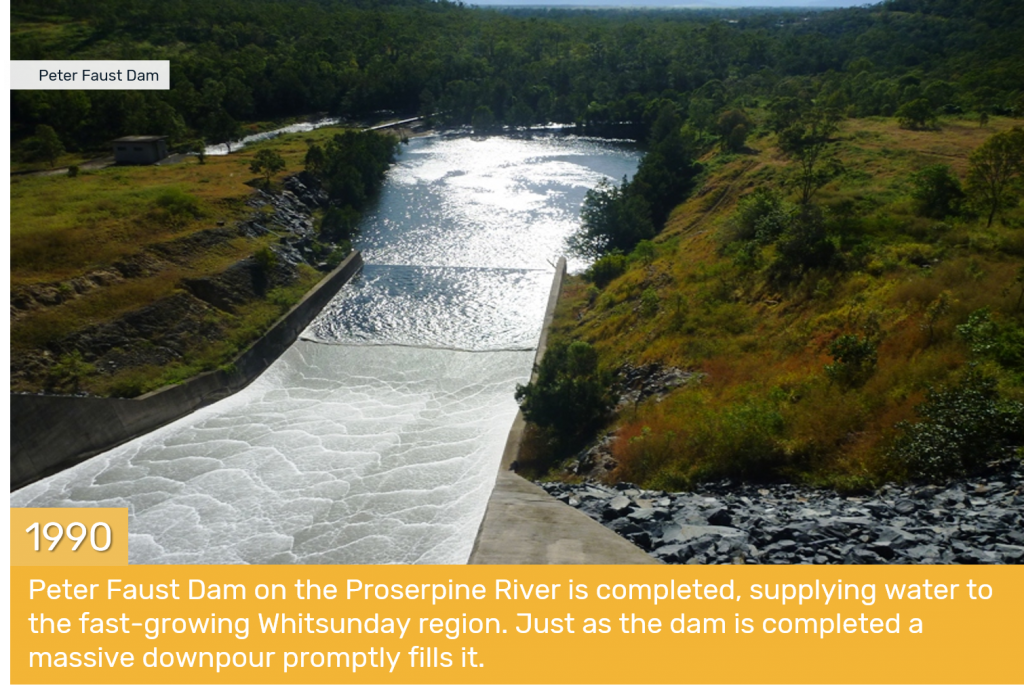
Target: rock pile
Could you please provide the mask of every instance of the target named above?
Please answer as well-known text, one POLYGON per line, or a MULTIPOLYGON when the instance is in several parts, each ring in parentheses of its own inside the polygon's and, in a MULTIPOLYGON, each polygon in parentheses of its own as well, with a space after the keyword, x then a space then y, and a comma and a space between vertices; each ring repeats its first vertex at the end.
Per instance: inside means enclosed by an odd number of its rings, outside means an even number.
POLYGON ((325 261, 336 247, 328 242, 318 242, 313 212, 327 203, 327 197, 317 180, 305 172, 285 178, 282 190, 270 191, 257 188, 245 203, 254 211, 245 219, 229 225, 223 223, 175 239, 148 245, 139 252, 65 282, 53 282, 20 287, 12 293, 11 314, 13 320, 33 310, 54 306, 128 279, 152 276, 175 266, 186 266, 240 237, 255 238, 273 234, 275 241, 269 247, 275 259, 261 262, 254 257, 242 259, 216 274, 182 279, 178 284, 183 290, 101 324, 92 325, 49 343, 46 349, 25 350, 11 355, 12 380, 43 382, 62 355, 75 353, 98 373, 110 375, 127 368, 147 365, 164 366, 183 357, 185 353, 225 337, 217 311, 234 312, 265 295, 269 289, 293 284, 300 278, 299 266, 306 263, 324 272, 331 268, 325 261))
POLYGON ((963 564, 1024 564, 1024 461, 1008 460, 999 464, 990 476, 938 486, 884 486, 871 496, 843 497, 834 492, 786 485, 743 485, 721 482, 701 485, 696 493, 665 493, 621 483, 612 488, 593 483, 578 485, 541 483, 550 494, 585 513, 667 563, 704 564, 874 564, 882 563, 963 564))
POLYGON ((616 383, 614 392, 618 399, 617 409, 633 406, 653 396, 659 402, 668 392, 691 381, 703 377, 703 373, 682 370, 678 368, 664 366, 658 363, 652 363, 636 366, 625 362, 615 373, 616 383))

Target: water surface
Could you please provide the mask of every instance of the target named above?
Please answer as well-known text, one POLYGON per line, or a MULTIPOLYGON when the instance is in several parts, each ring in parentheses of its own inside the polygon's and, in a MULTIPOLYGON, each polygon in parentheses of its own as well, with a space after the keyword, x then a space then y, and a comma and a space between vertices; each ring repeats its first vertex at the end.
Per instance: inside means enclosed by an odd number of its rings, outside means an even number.
POLYGON ((530 139, 433 137, 412 140, 391 171, 377 206, 365 219, 359 241, 367 266, 319 315, 295 344, 246 390, 11 495, 11 506, 129 506, 129 554, 132 563, 463 563, 468 559, 516 409, 513 389, 528 378, 557 257, 563 253, 566 236, 575 229, 585 192, 603 177, 619 178, 636 170, 637 153, 625 145, 570 137, 541 136, 530 139))

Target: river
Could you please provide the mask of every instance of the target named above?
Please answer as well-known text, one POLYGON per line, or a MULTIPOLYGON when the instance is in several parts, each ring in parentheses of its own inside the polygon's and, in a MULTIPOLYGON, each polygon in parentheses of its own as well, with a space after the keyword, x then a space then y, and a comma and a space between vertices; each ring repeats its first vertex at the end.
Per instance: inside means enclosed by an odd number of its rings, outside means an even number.
POLYGON ((130 512, 129 554, 131 563, 429 563, 466 563, 486 507, 508 431, 516 413, 514 387, 528 379, 557 256, 563 255, 565 239, 577 226, 583 195, 603 178, 619 179, 636 171, 639 153, 627 144, 567 136, 537 135, 530 138, 425 137, 411 140, 392 167, 377 205, 364 219, 357 243, 366 263, 361 275, 341 290, 290 349, 246 390, 74 467, 12 493, 11 506, 129 506, 130 512))

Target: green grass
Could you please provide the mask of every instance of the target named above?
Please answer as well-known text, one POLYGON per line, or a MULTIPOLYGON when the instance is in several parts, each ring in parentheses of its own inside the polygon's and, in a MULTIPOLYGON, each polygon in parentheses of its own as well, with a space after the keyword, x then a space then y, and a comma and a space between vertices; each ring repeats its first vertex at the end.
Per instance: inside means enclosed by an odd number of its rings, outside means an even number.
MULTIPOLYGON (((781 478, 851 490, 906 477, 907 471, 885 456, 898 422, 912 419, 928 388, 956 381, 976 357, 954 330, 974 311, 985 306, 1009 324, 1024 322, 1024 315, 1015 312, 1014 276, 1024 262, 1024 211, 1017 209, 989 230, 978 219, 936 221, 916 216, 909 196, 911 175, 925 165, 947 162, 963 176, 969 153, 995 132, 1020 122, 996 117, 985 130, 965 121, 943 121, 941 131, 904 131, 888 118, 844 122, 837 151, 848 172, 820 191, 815 201, 826 207, 847 209, 855 222, 846 242, 863 248, 847 269, 812 270, 787 286, 767 282, 763 269, 776 257, 772 246, 765 249, 760 270, 740 269, 718 241, 739 200, 760 185, 777 186, 787 178, 787 163, 767 136, 750 143, 757 154, 712 161, 698 194, 676 209, 656 243, 657 257, 649 267, 637 262, 598 292, 579 279, 567 282, 552 331, 559 338, 583 339, 597 346, 604 366, 613 369, 623 362, 657 362, 707 373, 701 383, 621 414, 608 426, 619 434, 613 451, 620 465, 610 478, 677 490, 709 477, 781 478), (866 335, 878 344, 878 359, 866 380, 853 385, 834 382, 826 374, 831 343, 843 334, 866 335), (945 291, 950 305, 936 317, 928 317, 928 309, 945 291), (643 307, 653 290, 657 296, 657 310, 643 307)), ((1024 374, 988 363, 1006 396, 1024 401, 1024 374)))
MULTIPOLYGON (((16 176, 11 180, 11 291, 39 285, 55 286, 58 291, 73 293, 70 281, 137 255, 153 245, 186 237, 202 229, 233 224, 253 214, 244 201, 253 193, 249 164, 258 147, 274 147, 288 164, 273 182, 301 169, 308 141, 322 141, 339 131, 331 127, 317 132, 286 136, 226 157, 208 157, 202 166, 191 157, 183 163, 156 167, 113 167, 69 178, 65 176, 16 176)), ((238 237, 196 253, 151 259, 148 275, 105 285, 57 305, 24 311, 12 319, 11 344, 15 356, 42 352, 55 342, 90 326, 104 324, 176 293, 184 279, 215 275, 274 241, 273 236, 253 239, 238 237)), ((165 367, 147 366, 125 370, 110 378, 94 372, 82 377, 76 388, 97 394, 134 395, 225 365, 278 318, 322 277, 316 270, 302 265, 299 282, 271 290, 266 297, 229 314, 217 311, 214 318, 225 337, 165 367)), ((12 388, 31 391, 49 386, 44 372, 12 381, 12 388)))

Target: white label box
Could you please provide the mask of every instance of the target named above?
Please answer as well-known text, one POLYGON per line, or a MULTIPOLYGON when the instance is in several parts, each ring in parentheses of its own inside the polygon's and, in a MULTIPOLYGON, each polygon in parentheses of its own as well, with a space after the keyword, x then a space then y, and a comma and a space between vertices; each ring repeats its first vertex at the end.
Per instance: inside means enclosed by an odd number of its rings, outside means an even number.
POLYGON ((166 60, 27 60, 23 61, 11 61, 11 89, 32 90, 170 90, 170 61, 166 60))

